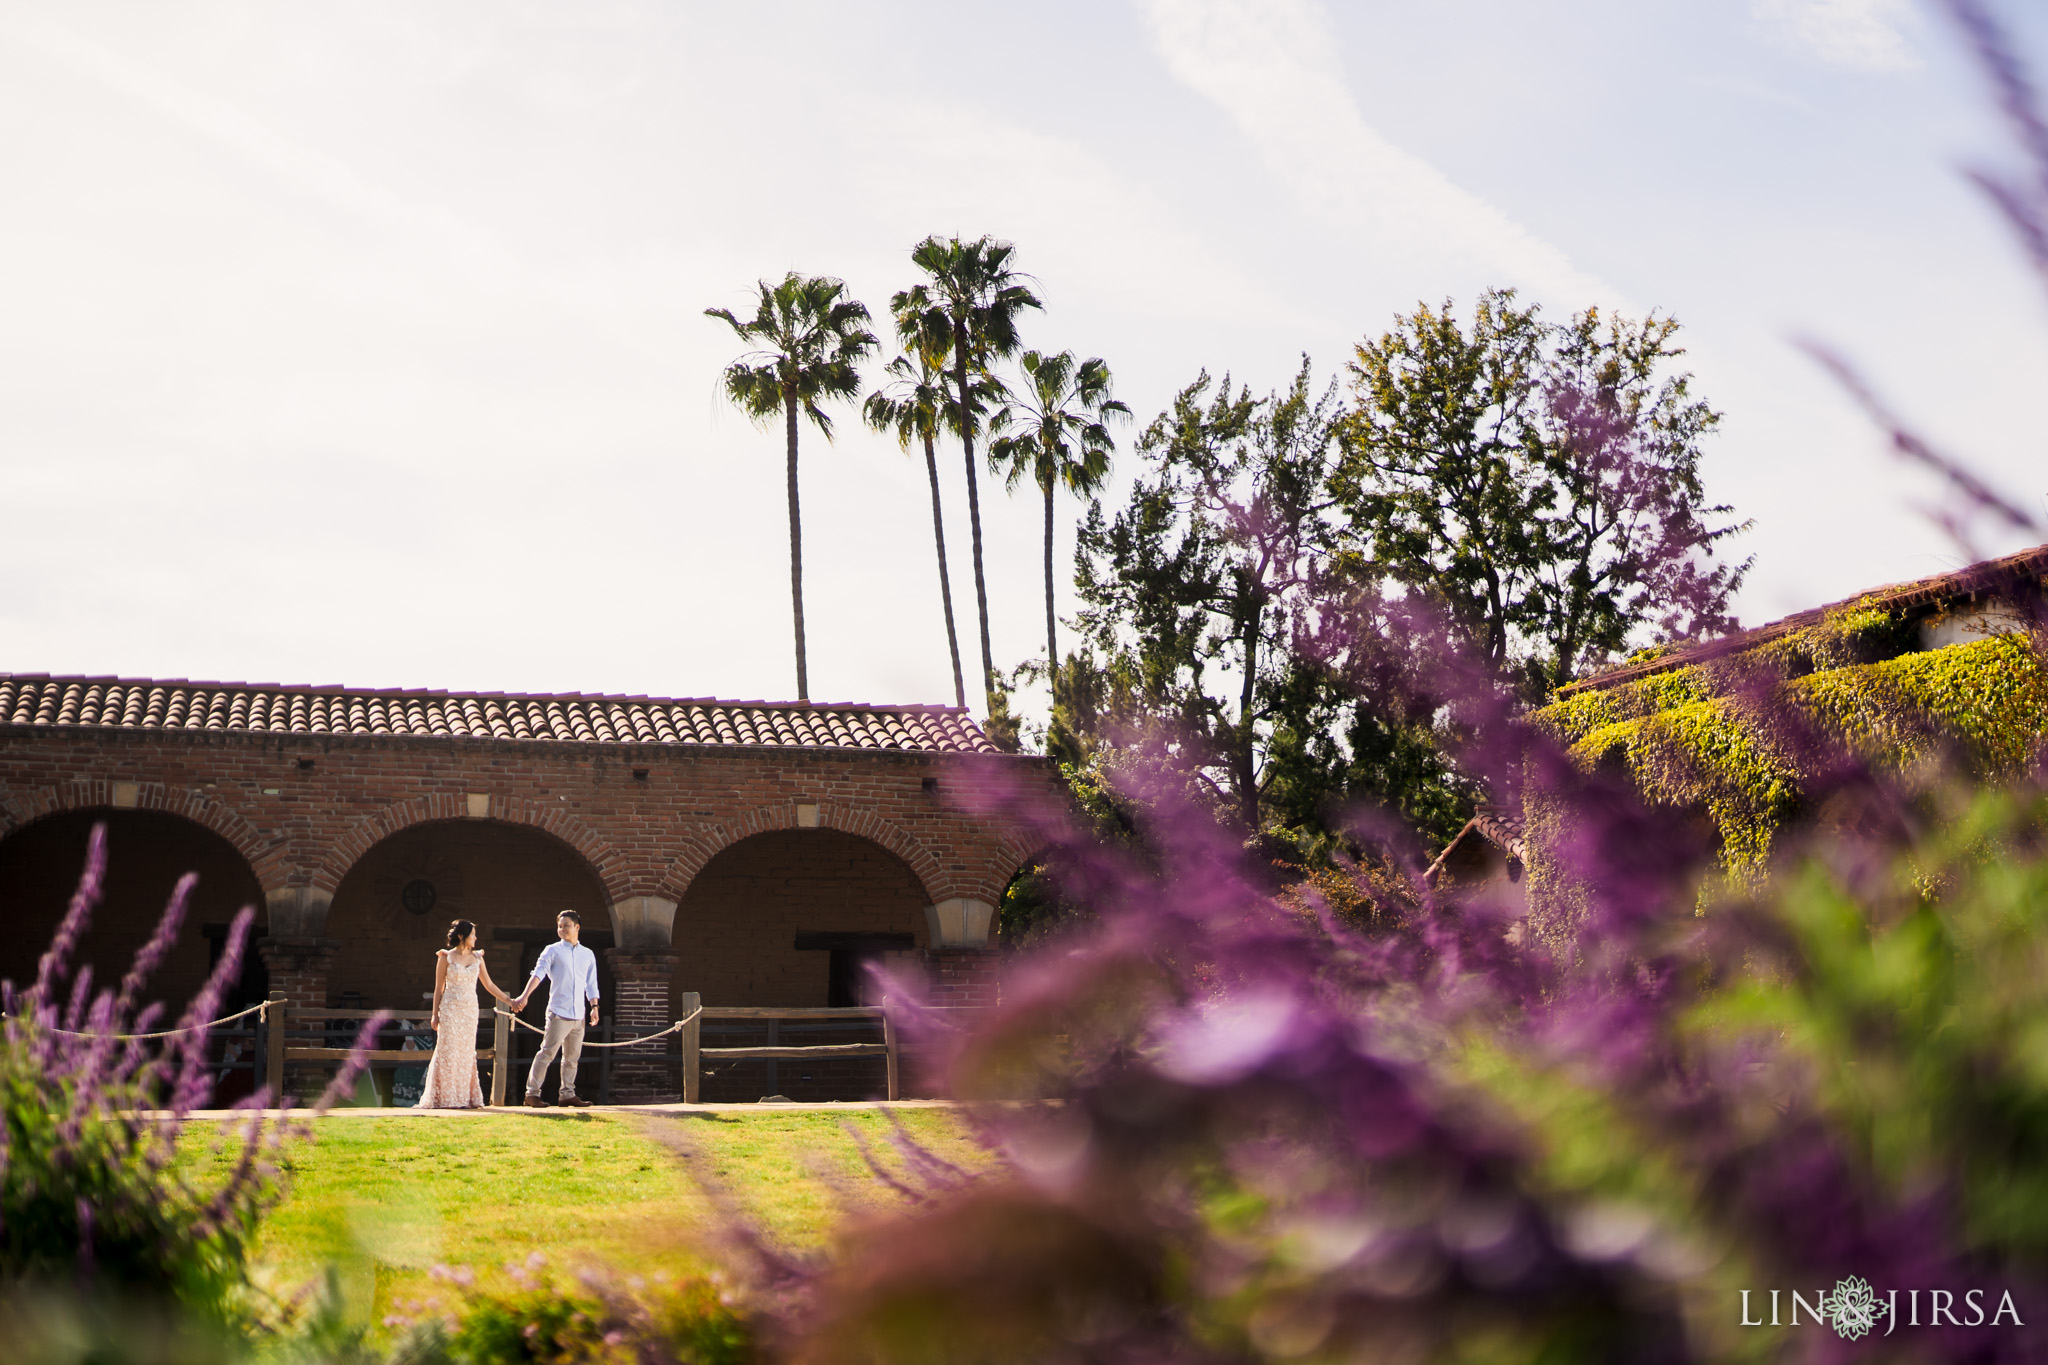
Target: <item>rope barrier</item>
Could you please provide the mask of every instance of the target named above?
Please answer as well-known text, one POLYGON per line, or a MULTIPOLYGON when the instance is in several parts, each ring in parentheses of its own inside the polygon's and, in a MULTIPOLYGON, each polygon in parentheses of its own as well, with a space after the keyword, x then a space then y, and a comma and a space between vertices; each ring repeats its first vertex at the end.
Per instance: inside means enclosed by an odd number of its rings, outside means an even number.
MULTIPOLYGON (((264 1014, 272 1002, 266 1001, 225 1017, 205 1023, 152 1032, 135 1034, 94 1034, 61 1029, 50 1029, 54 1033, 74 1037, 126 1041, 165 1038, 228 1024, 253 1014, 264 1014)), ((584 1042, 585 1048, 613 1048, 633 1046, 659 1040, 679 1032, 703 1013, 701 1005, 684 1018, 657 1032, 629 1039, 610 1042, 584 1042)), ((544 1035, 545 1030, 508 1011, 494 1008, 493 1013, 510 1019, 513 1023, 534 1033, 544 1035)), ((0 1016, 9 1021, 18 1021, 20 1016, 0 1016)))
MULTIPOLYGON (((586 1048, 610 1048, 627 1047, 655 1041, 679 1032, 698 1017, 702 1012, 701 1006, 682 1019, 674 1022, 661 1031, 625 1040, 610 1042, 585 1042, 582 1046, 586 1048)), ((508 1011, 494 1008, 493 1013, 504 1017, 536 1034, 545 1034, 545 1030, 530 1023, 508 1011)))
MULTIPOLYGON (((65 1036, 120 1041, 159 1039, 211 1028, 238 1020, 252 1014, 266 1011, 270 1002, 263 1002, 236 1013, 207 1023, 153 1032, 133 1034, 97 1034, 52 1028, 49 1032, 65 1036)), ((11 1022, 18 1022, 21 1016, 0 1016, 11 1022)))

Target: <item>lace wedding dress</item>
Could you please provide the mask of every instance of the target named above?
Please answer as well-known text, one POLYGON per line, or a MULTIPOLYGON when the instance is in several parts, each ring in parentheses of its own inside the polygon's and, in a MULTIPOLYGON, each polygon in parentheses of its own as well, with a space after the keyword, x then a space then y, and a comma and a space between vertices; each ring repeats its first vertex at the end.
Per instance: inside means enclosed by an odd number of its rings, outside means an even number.
POLYGON ((464 965, 444 951, 447 967, 435 1046, 426 1070, 423 1092, 415 1107, 450 1109, 486 1107, 476 1063, 476 1044, 479 1016, 477 988, 482 965, 481 952, 464 965))

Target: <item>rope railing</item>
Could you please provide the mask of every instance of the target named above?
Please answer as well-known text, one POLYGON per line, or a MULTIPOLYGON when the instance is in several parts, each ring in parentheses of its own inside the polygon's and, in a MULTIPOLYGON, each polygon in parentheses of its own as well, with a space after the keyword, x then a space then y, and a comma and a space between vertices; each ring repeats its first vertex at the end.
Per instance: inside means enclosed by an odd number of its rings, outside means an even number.
MULTIPOLYGON (((266 1001, 225 1017, 208 1022, 159 1031, 129 1034, 101 1034, 55 1028, 49 1028, 49 1032, 63 1036, 118 1041, 148 1040, 178 1036, 192 1032, 210 1029, 244 1018, 251 1014, 264 1014, 272 1002, 266 1001)), ((9 1015, 0 1017, 8 1022, 20 1022, 23 1016, 9 1015)))
MULTIPOLYGON (((634 1046, 658 1040, 680 1032, 703 1013, 701 1005, 682 1019, 673 1022, 667 1027, 657 1032, 611 1042, 596 1042, 586 1041, 581 1045, 585 1048, 614 1048, 634 1046)), ((514 1024, 544 1036, 545 1030, 508 1011, 494 1008, 493 1013, 508 1019, 514 1024)))

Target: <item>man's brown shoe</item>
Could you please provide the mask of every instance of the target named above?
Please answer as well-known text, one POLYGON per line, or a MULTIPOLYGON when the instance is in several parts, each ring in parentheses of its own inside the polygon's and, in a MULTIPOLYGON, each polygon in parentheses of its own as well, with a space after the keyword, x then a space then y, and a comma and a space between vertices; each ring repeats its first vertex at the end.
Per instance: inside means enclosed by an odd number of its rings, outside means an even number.
POLYGON ((530 1094, 525 1097, 524 1103, 527 1107, 540 1108, 548 1107, 547 1103, 539 1094, 530 1094))
POLYGON ((573 1095, 559 1098, 557 1103, 559 1107, 574 1107, 578 1108, 591 1107, 593 1102, 588 1099, 573 1095))

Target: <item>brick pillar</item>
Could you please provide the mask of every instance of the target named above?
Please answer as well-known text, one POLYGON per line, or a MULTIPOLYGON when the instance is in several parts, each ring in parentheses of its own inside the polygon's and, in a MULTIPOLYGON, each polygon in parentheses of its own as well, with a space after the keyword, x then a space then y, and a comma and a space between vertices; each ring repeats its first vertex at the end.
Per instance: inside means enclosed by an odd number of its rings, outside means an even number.
POLYGON ((328 984, 338 942, 330 939, 302 937, 269 937, 255 944, 268 972, 271 990, 284 992, 294 1008, 314 1009, 329 1007, 328 984))
MULTIPOLYGON (((669 952, 615 948, 608 951, 616 994, 610 1005, 615 1037, 655 1032, 671 1023, 671 986, 677 957, 669 952)), ((613 1101, 619 1103, 660 1103, 680 1101, 681 1093, 671 1061, 678 1048, 678 1038, 673 1036, 658 1043, 615 1050, 610 1081, 613 1101)), ((589 1066, 592 1056, 586 1051, 583 1065, 589 1066)))
MULTIPOLYGON (((260 940, 256 946, 267 969, 271 991, 283 991, 291 1009, 319 1009, 329 1006, 329 980, 338 942, 332 939, 282 936, 260 940)), ((308 1099, 319 1096, 336 1069, 332 1063, 295 1063, 287 1066, 284 1091, 308 1099)), ((320 1045, 324 1040, 294 1037, 290 1040, 293 1045, 320 1045)), ((291 1027, 297 1032, 305 1027, 296 1020, 291 1027)), ((346 1046, 352 1037, 337 1045, 346 1046)))
MULTIPOLYGON (((971 1026, 973 1011, 991 1008, 999 1002, 1000 953, 984 948, 942 946, 926 950, 923 955, 928 981, 926 1005, 958 1011, 951 1017, 962 1025, 971 1026)), ((942 1046, 935 1053, 918 1046, 904 1047, 899 1062, 901 1093, 904 1097, 943 1097, 950 1093, 942 1058, 947 1049, 942 1046)))
POLYGON ((928 1004, 937 1007, 992 1007, 999 1002, 999 954, 988 949, 942 947, 928 950, 924 954, 929 980, 928 1004))

